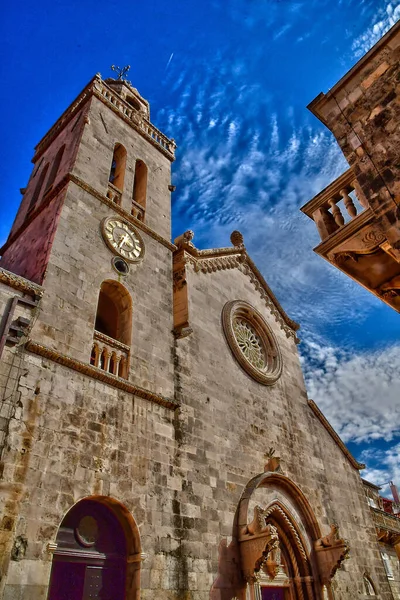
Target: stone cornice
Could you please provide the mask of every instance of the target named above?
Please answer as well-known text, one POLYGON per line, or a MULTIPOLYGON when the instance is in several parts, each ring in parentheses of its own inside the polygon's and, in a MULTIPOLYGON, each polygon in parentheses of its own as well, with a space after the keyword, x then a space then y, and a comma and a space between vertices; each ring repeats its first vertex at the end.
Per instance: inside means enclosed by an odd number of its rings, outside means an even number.
POLYGON ((96 80, 97 74, 85 87, 76 98, 57 120, 55 123, 35 147, 35 154, 32 162, 36 162, 53 140, 65 127, 91 97, 94 83, 96 80))
POLYGON ((299 328, 299 324, 289 318, 256 266, 249 256, 243 244, 232 248, 219 248, 215 249, 199 250, 191 243, 184 243, 177 248, 177 254, 183 251, 184 255, 184 262, 192 265, 195 272, 209 273, 224 270, 238 268, 249 277, 256 289, 260 294, 268 307, 288 337, 290 336, 294 337, 295 341, 299 341, 295 333, 299 328))
POLYGON ((313 400, 309 399, 308 402, 308 406, 310 407, 314 414, 325 428, 348 460, 355 469, 360 470, 365 469, 365 464, 360 463, 354 458, 345 445, 339 436, 313 400))
POLYGON ((82 189, 89 193, 113 210, 136 227, 172 251, 176 249, 176 246, 161 236, 159 234, 139 220, 134 217, 128 212, 91 186, 72 173, 69 173, 69 180, 76 184, 82 189))
POLYGON ((7 285, 12 288, 30 295, 34 297, 40 297, 44 294, 44 289, 39 285, 11 272, 6 270, 0 266, 0 283, 7 285))
POLYGON ((400 22, 398 22, 363 56, 325 95, 322 91, 307 107, 322 123, 326 124, 326 123, 321 113, 322 106, 338 93, 344 86, 348 86, 351 79, 359 73, 385 46, 389 44, 392 38, 399 34, 400 30, 400 22))
POLYGON ((78 360, 45 346, 37 343, 29 339, 25 346, 26 350, 32 353, 40 356, 85 375, 91 378, 102 382, 136 396, 163 406, 173 410, 180 406, 174 399, 170 399, 140 387, 126 380, 106 372, 91 365, 78 360))
POLYGON ((128 212, 113 202, 94 188, 72 173, 68 173, 60 180, 58 184, 47 193, 38 207, 30 213, 18 229, 6 242, 0 250, 0 254, 3 254, 8 248, 21 234, 30 224, 50 203, 61 191, 69 182, 73 182, 81 188, 92 195, 139 229, 172 251, 176 249, 176 246, 139 220, 134 217, 128 212))

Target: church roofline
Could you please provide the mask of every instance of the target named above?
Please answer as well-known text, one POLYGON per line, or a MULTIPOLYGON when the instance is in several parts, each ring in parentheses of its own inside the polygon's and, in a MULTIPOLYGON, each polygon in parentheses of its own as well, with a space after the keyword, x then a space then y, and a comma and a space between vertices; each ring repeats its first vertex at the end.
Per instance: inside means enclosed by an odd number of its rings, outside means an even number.
POLYGON ((233 232, 230 240, 234 243, 234 247, 226 247, 200 250, 196 248, 191 241, 194 236, 193 232, 188 231, 174 240, 176 247, 175 253, 184 250, 191 258, 195 271, 210 272, 214 271, 241 267, 244 272, 251 275, 257 281, 253 281, 259 290, 264 292, 264 297, 268 298, 273 309, 272 312, 282 320, 283 326, 287 333, 294 336, 296 342, 299 341, 295 333, 300 328, 299 324, 290 318, 284 310, 264 278, 250 257, 243 243, 243 238, 239 232, 233 232), (235 239, 235 235, 240 237, 239 242, 235 239))
POLYGON ((309 399, 308 401, 308 405, 321 423, 336 443, 342 452, 349 461, 354 468, 358 470, 361 470, 365 468, 365 464, 359 462, 355 459, 339 436, 324 415, 317 405, 313 400, 309 399))

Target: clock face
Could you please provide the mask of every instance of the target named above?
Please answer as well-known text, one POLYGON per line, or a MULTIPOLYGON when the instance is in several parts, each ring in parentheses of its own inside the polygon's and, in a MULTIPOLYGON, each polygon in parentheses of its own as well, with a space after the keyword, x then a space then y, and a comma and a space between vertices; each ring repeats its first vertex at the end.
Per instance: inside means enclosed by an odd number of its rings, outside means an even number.
POLYGON ((103 221, 102 228, 102 235, 109 248, 121 256, 127 261, 134 262, 141 260, 144 253, 144 244, 140 236, 130 224, 119 218, 110 217, 103 221))

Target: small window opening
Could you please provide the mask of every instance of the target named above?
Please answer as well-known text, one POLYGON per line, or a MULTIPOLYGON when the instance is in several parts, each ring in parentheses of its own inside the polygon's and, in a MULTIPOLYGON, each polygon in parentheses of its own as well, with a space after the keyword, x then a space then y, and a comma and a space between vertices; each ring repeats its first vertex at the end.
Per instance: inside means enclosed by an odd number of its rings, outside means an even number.
POLYGON ((374 596, 376 595, 374 587, 370 578, 366 575, 364 575, 363 580, 365 592, 367 596, 374 596))
POLYGON ((386 574, 388 578, 393 579, 393 573, 392 568, 390 563, 390 559, 387 553, 386 552, 382 552, 381 555, 383 562, 386 574))
POLYGON ((127 96, 126 98, 126 102, 132 107, 136 110, 139 111, 140 109, 140 105, 138 101, 136 99, 131 96, 127 96))
POLYGON ((127 155, 126 150, 121 144, 116 144, 114 150, 111 166, 109 178, 109 182, 111 183, 121 191, 123 191, 124 179, 125 176, 126 158, 127 155))
POLYGON ((50 164, 46 164, 42 171, 40 175, 33 194, 29 205, 28 212, 28 213, 33 210, 38 201, 40 197, 43 186, 47 173, 49 165, 50 164))
POLYGON ((54 160, 46 186, 46 191, 50 189, 52 186, 55 180, 58 173, 61 162, 65 148, 64 144, 58 151, 54 160))

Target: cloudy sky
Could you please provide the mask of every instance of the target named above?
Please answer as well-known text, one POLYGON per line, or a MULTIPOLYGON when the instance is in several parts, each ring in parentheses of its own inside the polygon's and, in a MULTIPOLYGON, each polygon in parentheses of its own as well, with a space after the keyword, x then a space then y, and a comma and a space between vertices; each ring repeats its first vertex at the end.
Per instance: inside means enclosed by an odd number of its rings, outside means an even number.
POLYGON ((369 465, 363 476, 381 485, 393 478, 400 485, 400 387, 398 381, 400 361, 400 316, 311 252, 320 239, 313 224, 298 208, 347 168, 334 138, 305 107, 321 91, 326 92, 400 17, 400 1, 367 0, 149 0, 145 3, 134 0, 75 0, 39 1, 30 4, 11 3, 0 26, 3 55, 9 58, 2 68, 3 155, 0 166, 2 186, 0 243, 5 240, 20 200, 19 189, 27 184, 33 147, 95 73, 111 77, 110 64, 131 65, 130 80, 151 103, 152 121, 179 144, 173 170, 173 180, 178 188, 173 197, 173 237, 193 228, 197 247, 228 246, 231 230, 240 229, 249 252, 290 316, 301 323, 301 354, 310 397, 315 400, 356 457, 369 465))

